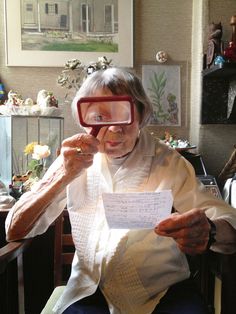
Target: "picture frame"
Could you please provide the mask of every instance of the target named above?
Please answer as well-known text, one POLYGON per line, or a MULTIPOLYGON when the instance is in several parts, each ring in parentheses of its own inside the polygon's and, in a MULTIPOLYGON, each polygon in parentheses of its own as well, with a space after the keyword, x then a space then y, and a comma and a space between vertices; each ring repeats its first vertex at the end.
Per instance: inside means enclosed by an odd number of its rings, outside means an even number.
POLYGON ((54 67, 63 67, 66 61, 75 58, 80 60, 83 65, 93 61, 97 61, 98 57, 106 56, 115 66, 129 67, 133 67, 133 0, 110 0, 111 5, 107 5, 107 1, 88 1, 72 0, 63 1, 59 0, 53 2, 42 0, 29 1, 25 0, 5 0, 4 6, 5 12, 6 63, 7 66, 54 67), (78 43, 87 43, 93 41, 93 46, 82 51, 78 47, 78 43), (92 10, 92 4, 101 5, 102 10, 92 10), (97 21, 95 26, 90 24, 91 14, 94 14, 93 19, 97 21), (108 21, 101 26, 99 21, 103 18, 108 21), (59 37, 60 46, 55 45, 56 37, 59 37), (91 31, 92 26, 94 30, 97 26, 98 31, 91 31), (55 25, 51 25, 53 20, 55 20, 55 25), (74 47, 72 44, 72 39, 74 39, 74 47), (96 42, 103 47, 98 47, 96 42), (50 35, 53 39, 50 43, 50 35), (75 18, 73 14, 78 14, 75 18), (47 44, 43 45, 46 40, 47 44), (57 19, 52 15, 56 15, 57 19), (65 42, 67 45, 65 49, 65 42))
POLYGON ((180 65, 148 65, 142 65, 142 82, 145 90, 147 94, 151 100, 153 105, 153 115, 150 122, 151 125, 168 126, 181 126, 181 76, 180 65))

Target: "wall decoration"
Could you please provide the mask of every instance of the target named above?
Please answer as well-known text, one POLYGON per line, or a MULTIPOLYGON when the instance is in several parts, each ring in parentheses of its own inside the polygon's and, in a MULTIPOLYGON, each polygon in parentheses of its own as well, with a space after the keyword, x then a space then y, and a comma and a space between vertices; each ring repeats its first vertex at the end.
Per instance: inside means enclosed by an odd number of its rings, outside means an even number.
POLYGON ((180 75, 180 66, 176 65, 143 65, 142 70, 142 79, 144 87, 152 102, 154 111, 153 116, 151 120, 151 124, 170 126, 181 126, 181 98, 180 75))
POLYGON ((114 64, 118 66, 129 67, 133 67, 133 0, 103 0, 97 1, 67 0, 63 1, 59 0, 51 2, 44 0, 5 0, 6 50, 6 62, 8 66, 31 66, 62 67, 68 59, 78 58, 84 64, 97 59, 102 55, 106 55, 108 59, 112 59, 114 64))
POLYGON ((168 59, 168 54, 164 51, 158 51, 156 54, 156 58, 157 62, 161 63, 165 63, 168 59))

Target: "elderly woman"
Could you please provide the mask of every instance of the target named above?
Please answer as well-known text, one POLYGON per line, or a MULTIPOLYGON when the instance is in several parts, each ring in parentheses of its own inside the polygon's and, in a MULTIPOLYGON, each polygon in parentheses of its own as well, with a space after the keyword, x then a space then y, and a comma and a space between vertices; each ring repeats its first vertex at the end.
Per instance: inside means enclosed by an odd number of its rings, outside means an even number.
POLYGON ((86 96, 95 96, 126 95, 131 96, 135 105, 134 120, 130 125, 114 125, 100 128, 97 138, 88 133, 77 134, 63 141, 60 154, 43 178, 33 190, 24 194, 11 210, 6 223, 7 237, 9 241, 37 235, 46 231, 49 226, 60 214, 67 204, 76 251, 72 266, 72 272, 66 288, 54 308, 55 313, 104 313, 141 314, 156 313, 193 314, 208 313, 200 297, 189 280, 190 272, 185 254, 201 254, 209 248, 221 252, 234 252, 236 248, 236 211, 225 203, 206 192, 202 184, 196 179, 194 169, 180 154, 151 136, 143 127, 147 124, 152 112, 151 105, 139 79, 133 74, 120 68, 110 68, 93 73, 87 78, 78 92, 72 105, 74 115, 78 122, 77 109, 77 101, 86 96), (101 194, 107 192, 153 192, 167 189, 172 191, 175 212, 153 229, 110 229, 107 224, 101 194))

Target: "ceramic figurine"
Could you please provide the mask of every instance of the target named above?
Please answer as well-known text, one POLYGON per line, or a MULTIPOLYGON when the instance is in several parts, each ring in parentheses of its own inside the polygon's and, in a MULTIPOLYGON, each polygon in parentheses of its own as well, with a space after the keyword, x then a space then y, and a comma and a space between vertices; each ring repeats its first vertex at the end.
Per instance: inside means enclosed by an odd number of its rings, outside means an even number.
POLYGON ((225 61, 225 60, 223 56, 217 56, 214 61, 214 64, 217 65, 221 65, 226 62, 225 61))
POLYGON ((221 42, 222 34, 222 26, 221 22, 217 23, 214 23, 214 22, 209 25, 209 35, 208 39, 207 56, 207 66, 208 68, 213 64, 214 60, 217 56, 222 55, 223 50, 222 47, 222 40, 221 42))
POLYGON ((37 97, 37 102, 35 105, 33 99, 27 98, 23 100, 21 95, 17 92, 10 90, 8 94, 8 99, 4 103, 4 104, 0 106, 0 114, 5 115, 30 115, 41 116, 39 115, 48 116, 60 116, 62 112, 58 107, 58 101, 55 97, 52 92, 48 92, 47 90, 39 90, 37 97))
POLYGON ((32 107, 33 112, 37 112, 40 111, 40 114, 43 115, 49 116, 60 115, 61 112, 59 108, 58 107, 58 102, 53 93, 48 91, 44 89, 43 89, 39 91, 37 97, 37 105, 32 107))
POLYGON ((30 98, 26 98, 28 99, 25 99, 24 104, 26 106, 33 106, 34 105, 34 101, 30 98))
POLYGON ((22 96, 17 92, 12 91, 14 90, 10 90, 8 94, 8 99, 5 103, 5 105, 10 106, 19 106, 23 105, 23 101, 22 96))

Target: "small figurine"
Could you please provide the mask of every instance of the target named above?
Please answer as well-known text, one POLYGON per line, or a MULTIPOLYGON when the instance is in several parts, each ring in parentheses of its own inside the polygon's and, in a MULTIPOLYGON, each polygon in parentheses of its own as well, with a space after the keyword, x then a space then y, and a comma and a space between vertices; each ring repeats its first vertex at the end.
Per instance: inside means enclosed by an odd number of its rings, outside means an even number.
POLYGON ((13 175, 12 180, 13 185, 19 185, 20 183, 20 186, 22 182, 26 182, 29 178, 32 173, 31 169, 30 171, 29 169, 26 173, 21 175, 22 174, 13 175))
POLYGON ((231 17, 230 24, 232 27, 232 33, 231 40, 226 48, 225 48, 224 52, 224 56, 228 62, 235 62, 236 60, 236 15, 235 15, 231 17))
POLYGON ((42 90, 38 92, 37 99, 37 103, 35 104, 32 98, 27 98, 23 100, 21 95, 17 92, 10 90, 8 94, 8 99, 4 103, 4 104, 0 106, 0 114, 5 115, 29 115, 58 116, 62 114, 61 109, 58 108, 58 101, 53 94, 53 93, 46 90, 42 90))
POLYGON ((236 44, 233 41, 229 42, 229 43, 228 47, 225 48, 224 53, 224 57, 230 62, 235 62, 236 60, 236 44))
POLYGON ((25 99, 24 104, 26 106, 33 106, 34 105, 34 101, 30 98, 26 98, 28 99, 25 99))
POLYGON ((169 105, 169 107, 168 111, 170 115, 169 120, 172 124, 178 124, 178 105, 176 101, 176 96, 171 93, 170 92, 167 96, 167 100, 169 105))
POLYGON ((42 90, 39 91, 37 97, 37 105, 39 105, 41 107, 50 107, 50 96, 47 90, 42 89, 42 90))
POLYGON ((222 40, 221 42, 222 34, 222 27, 221 22, 217 23, 212 22, 209 27, 209 32, 207 52, 207 66, 208 68, 212 65, 214 60, 218 55, 222 55, 222 50, 223 52, 222 45, 222 40))
POLYGON ((37 99, 37 104, 41 107, 43 108, 48 107, 58 107, 58 102, 54 96, 53 97, 53 93, 43 89, 38 92, 37 99))
POLYGON ((217 56, 214 60, 214 64, 217 65, 221 65, 225 63, 225 60, 223 56, 217 56))
POLYGON ((13 106, 19 106, 23 105, 23 101, 22 96, 17 92, 12 91, 14 90, 10 90, 8 94, 8 99, 5 103, 5 105, 10 106, 10 107, 13 106))
POLYGON ((32 171, 30 170, 23 174, 14 174, 12 178, 12 184, 9 186, 10 190, 10 195, 16 199, 17 200, 19 199, 21 195, 25 192, 24 188, 24 184, 29 180, 32 173, 32 171))
POLYGON ((57 116, 61 114, 61 110, 58 107, 58 101, 53 94, 53 93, 48 91, 44 89, 43 89, 39 91, 37 97, 37 101, 36 105, 32 106, 32 111, 31 109, 32 114, 36 115, 53 116, 57 116))
POLYGON ((15 198, 10 195, 9 194, 5 185, 1 180, 0 182, 0 210, 4 209, 8 209, 12 207, 13 206, 15 202, 15 198))

